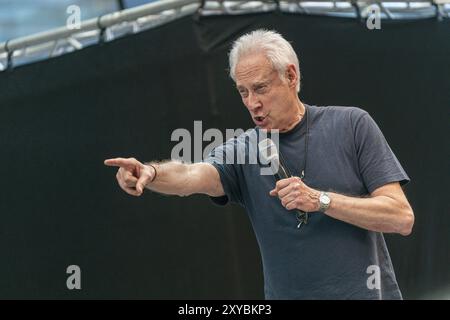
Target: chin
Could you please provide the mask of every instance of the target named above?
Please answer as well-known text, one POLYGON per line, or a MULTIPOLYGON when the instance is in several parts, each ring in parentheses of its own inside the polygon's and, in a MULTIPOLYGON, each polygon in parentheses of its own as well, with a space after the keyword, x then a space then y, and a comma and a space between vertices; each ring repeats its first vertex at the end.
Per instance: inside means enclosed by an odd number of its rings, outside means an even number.
POLYGON ((271 126, 267 125, 266 126, 262 126, 258 127, 261 129, 259 130, 268 131, 274 130, 271 126))

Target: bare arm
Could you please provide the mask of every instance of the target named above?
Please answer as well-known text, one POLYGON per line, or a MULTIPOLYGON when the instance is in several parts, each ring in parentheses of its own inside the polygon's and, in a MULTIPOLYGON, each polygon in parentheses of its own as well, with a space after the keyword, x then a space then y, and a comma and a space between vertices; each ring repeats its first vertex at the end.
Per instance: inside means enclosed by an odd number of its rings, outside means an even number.
POLYGON ((147 184, 146 188, 157 192, 182 196, 188 196, 192 194, 206 194, 210 196, 221 196, 225 194, 217 171, 210 163, 202 163, 186 164, 176 161, 167 162, 158 164, 151 163, 155 166, 157 173, 156 179, 152 182, 147 184))
POLYGON ((411 233, 414 222, 414 216, 413 211, 403 192, 398 182, 387 184, 378 188, 372 192, 369 198, 365 198, 349 197, 334 193, 329 193, 332 200, 328 209, 325 213, 331 217, 353 224, 366 229, 381 232, 399 233, 406 236, 411 233))
POLYGON ((140 196, 143 192, 145 188, 161 193, 172 195, 186 196, 197 193, 206 194, 212 196, 221 196, 225 194, 217 171, 211 164, 207 163, 184 164, 177 161, 170 161, 162 163, 152 163, 146 165, 133 158, 117 158, 104 160, 105 165, 119 167, 116 177, 120 187, 126 192, 131 195, 140 196))
MULTIPOLYGON (((398 182, 393 182, 385 185, 378 188, 371 193, 370 197, 362 198, 345 196, 337 193, 328 193, 331 199, 330 207, 324 212, 329 216, 346 222, 368 230, 389 233, 399 233, 403 235, 410 235, 414 221, 414 214, 412 209, 398 182)), ((270 195, 279 197, 283 206, 288 210, 299 209, 308 212, 319 210, 319 197, 320 191, 311 188, 305 184, 297 177, 293 177, 278 181, 275 189, 270 192, 270 195)))

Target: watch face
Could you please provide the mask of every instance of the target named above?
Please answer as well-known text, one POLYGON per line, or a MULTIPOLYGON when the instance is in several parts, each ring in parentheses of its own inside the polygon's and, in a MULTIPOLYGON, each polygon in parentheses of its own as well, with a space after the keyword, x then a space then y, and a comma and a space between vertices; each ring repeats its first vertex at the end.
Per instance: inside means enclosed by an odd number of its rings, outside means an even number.
POLYGON ((326 195, 321 195, 320 198, 320 200, 323 204, 328 205, 330 202, 330 198, 326 195))

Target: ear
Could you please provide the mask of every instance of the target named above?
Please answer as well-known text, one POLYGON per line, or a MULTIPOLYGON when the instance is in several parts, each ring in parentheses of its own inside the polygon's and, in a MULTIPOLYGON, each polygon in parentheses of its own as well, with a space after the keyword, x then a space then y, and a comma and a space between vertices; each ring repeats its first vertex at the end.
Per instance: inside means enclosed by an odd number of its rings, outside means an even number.
POLYGON ((290 87, 295 87, 297 83, 298 79, 298 77, 294 64, 291 64, 287 66, 285 76, 287 80, 290 87))

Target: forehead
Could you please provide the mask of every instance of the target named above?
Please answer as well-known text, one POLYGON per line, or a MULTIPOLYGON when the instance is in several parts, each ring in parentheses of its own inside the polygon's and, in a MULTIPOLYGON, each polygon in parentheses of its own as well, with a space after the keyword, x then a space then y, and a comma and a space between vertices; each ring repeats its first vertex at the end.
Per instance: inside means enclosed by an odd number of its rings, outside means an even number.
POLYGON ((235 72, 236 86, 245 85, 246 83, 250 83, 268 80, 272 77, 275 71, 270 61, 266 58, 264 54, 257 54, 253 55, 248 55, 241 58, 238 62, 236 66, 235 72))

